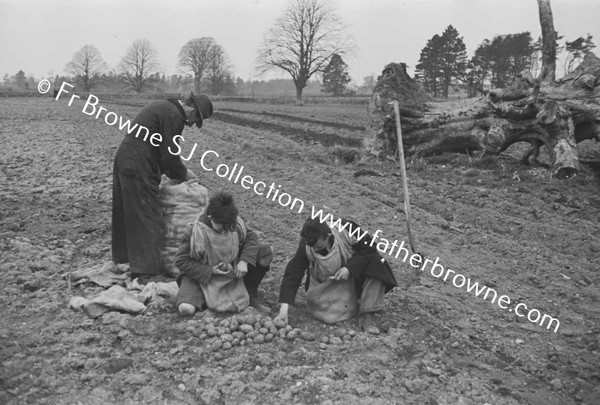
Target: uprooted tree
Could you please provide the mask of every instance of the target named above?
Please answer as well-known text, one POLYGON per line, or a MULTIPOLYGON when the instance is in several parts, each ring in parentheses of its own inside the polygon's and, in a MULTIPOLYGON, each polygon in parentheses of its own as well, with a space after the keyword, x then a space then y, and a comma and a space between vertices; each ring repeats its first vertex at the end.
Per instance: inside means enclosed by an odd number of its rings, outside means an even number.
POLYGON ((397 152, 397 141, 391 101, 398 100, 400 107, 402 140, 407 153, 418 153, 428 155, 450 152, 462 152, 481 151, 485 154, 499 154, 516 142, 529 142, 532 148, 522 158, 527 164, 536 162, 541 146, 547 147, 555 174, 561 177, 569 177, 580 170, 576 144, 586 139, 600 140, 600 60, 592 53, 588 53, 579 66, 560 80, 555 80, 556 33, 552 24, 552 16, 548 0, 538 0, 542 29, 543 51, 541 74, 535 80, 528 71, 518 75, 510 86, 501 89, 481 90, 482 97, 439 103, 431 102, 420 85, 406 73, 406 64, 391 63, 387 65, 378 79, 369 106, 369 120, 364 144, 367 151, 379 157, 394 156, 397 152))
POLYGON ((468 152, 480 150, 485 154, 499 154, 516 142, 528 142, 532 146, 523 158, 526 163, 534 163, 538 156, 540 147, 545 146, 549 152, 556 175, 569 177, 578 171, 577 142, 587 139, 600 140, 600 59, 590 52, 575 70, 560 80, 539 82, 524 74, 519 76, 510 87, 485 91, 482 97, 441 103, 428 102, 425 94, 417 82, 408 76, 405 65, 393 63, 386 66, 378 80, 369 107, 368 135, 364 143, 368 151, 377 156, 393 155, 397 153, 397 141, 391 101, 398 100, 400 105, 403 144, 408 154, 418 153, 424 156, 446 152, 468 152))

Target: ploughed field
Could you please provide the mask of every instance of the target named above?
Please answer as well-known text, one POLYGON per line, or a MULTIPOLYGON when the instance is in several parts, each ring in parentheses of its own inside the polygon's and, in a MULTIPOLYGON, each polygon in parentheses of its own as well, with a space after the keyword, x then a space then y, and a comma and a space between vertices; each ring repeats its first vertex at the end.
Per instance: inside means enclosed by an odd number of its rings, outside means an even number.
MULTIPOLYGON (((0 403, 93 404, 116 403, 256 403, 551 404, 600 403, 600 273, 600 184, 598 175, 586 168, 574 179, 561 181, 550 178, 543 169, 525 167, 510 159, 478 161, 462 154, 407 159, 414 232, 418 249, 433 260, 512 299, 560 320, 558 331, 536 324, 466 290, 424 271, 418 284, 405 289, 413 270, 407 264, 386 254, 401 286, 386 295, 386 311, 376 318, 383 332, 379 337, 359 333, 351 339, 322 345, 320 338, 358 327, 355 319, 334 327, 322 325, 304 312, 305 298, 302 288, 290 313, 290 326, 318 336, 316 341, 280 339, 276 342, 212 351, 198 329, 204 320, 198 313, 192 320, 179 317, 171 305, 158 303, 139 316, 111 313, 94 320, 67 307, 71 296, 94 296, 102 289, 90 284, 72 286, 63 276, 68 272, 93 266, 109 259, 112 161, 123 134, 116 128, 81 112, 84 102, 41 98, 0 99, 0 138, 4 147, 0 160, 0 250, 0 403)), ((313 206, 356 221, 365 229, 391 242, 408 240, 402 207, 399 168, 391 161, 365 164, 343 162, 364 136, 366 105, 309 105, 302 107, 218 101, 214 118, 207 120, 203 129, 185 129, 181 155, 187 157, 196 141, 198 145, 188 164, 211 193, 221 188, 235 193, 242 217, 276 250, 275 263, 260 288, 265 302, 276 312, 279 286, 285 265, 297 248, 299 229, 313 206), (201 156, 210 150, 203 164, 214 169, 220 164, 244 166, 244 173, 303 201, 305 209, 301 214, 201 167, 201 156), (353 176, 362 168, 380 172, 384 176, 353 176)), ((133 119, 143 102, 133 101, 129 105, 102 102, 108 110, 133 119)))

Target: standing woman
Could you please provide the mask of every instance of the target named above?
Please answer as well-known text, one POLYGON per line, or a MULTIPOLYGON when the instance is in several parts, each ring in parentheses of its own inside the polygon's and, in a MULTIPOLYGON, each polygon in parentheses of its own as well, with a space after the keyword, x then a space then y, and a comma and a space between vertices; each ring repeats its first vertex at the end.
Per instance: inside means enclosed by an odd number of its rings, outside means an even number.
POLYGON ((193 91, 184 103, 175 99, 154 102, 140 111, 133 122, 137 129, 126 134, 115 156, 113 174, 112 239, 112 266, 129 263, 131 278, 160 275, 160 253, 165 225, 159 195, 159 185, 163 173, 171 179, 185 181, 196 177, 183 163, 177 153, 179 149, 173 138, 181 134, 186 125, 190 127, 195 124, 198 128, 202 127, 203 121, 213 114, 213 105, 209 98, 203 95, 194 96, 193 91), (140 127, 146 127, 151 135, 144 139, 144 130, 140 131, 140 127), (160 139, 156 136, 151 136, 156 133, 160 134, 160 139))

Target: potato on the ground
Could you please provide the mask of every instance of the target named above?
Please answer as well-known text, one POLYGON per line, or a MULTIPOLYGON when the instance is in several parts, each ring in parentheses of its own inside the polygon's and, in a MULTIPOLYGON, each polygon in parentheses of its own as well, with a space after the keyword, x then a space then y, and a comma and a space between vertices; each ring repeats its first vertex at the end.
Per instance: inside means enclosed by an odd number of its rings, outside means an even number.
POLYGON ((275 325, 278 329, 285 328, 287 324, 286 323, 285 321, 280 319, 276 319, 274 322, 275 325))
POLYGON ((334 332, 334 336, 341 338, 346 334, 346 330, 343 328, 336 328, 336 330, 334 332))
POLYGON ((316 340, 316 336, 315 334, 308 331, 304 331, 300 333, 299 337, 304 340, 310 342, 316 340))
POLYGON ((254 329, 252 325, 247 324, 244 324, 240 325, 240 330, 246 334, 252 332, 254 329))
POLYGON ((335 336, 331 339, 331 343, 335 345, 343 344, 342 343, 342 339, 336 336, 335 336))

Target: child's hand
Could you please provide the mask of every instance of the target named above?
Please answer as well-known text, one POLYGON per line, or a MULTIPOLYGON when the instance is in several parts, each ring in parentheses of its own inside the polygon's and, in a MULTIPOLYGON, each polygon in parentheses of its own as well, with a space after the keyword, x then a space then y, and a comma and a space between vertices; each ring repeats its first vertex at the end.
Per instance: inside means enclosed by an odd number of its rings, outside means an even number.
POLYGON ((221 262, 212 267, 212 273, 215 274, 224 275, 228 273, 227 268, 227 264, 222 262, 221 262))
POLYGON ((288 324, 288 314, 289 304, 283 303, 282 302, 278 315, 272 320, 275 322, 285 322, 285 324, 288 324))
POLYGON ((241 260, 237 265, 236 267, 235 276, 238 278, 244 277, 247 273, 248 271, 247 266, 247 262, 246 262, 243 260, 241 260))
POLYGON ((232 275, 233 269, 232 265, 228 263, 221 262, 214 266, 213 265, 212 272, 213 274, 226 275, 232 275))
POLYGON ((348 269, 346 267, 342 267, 333 275, 328 278, 336 281, 347 280, 350 274, 348 269))

